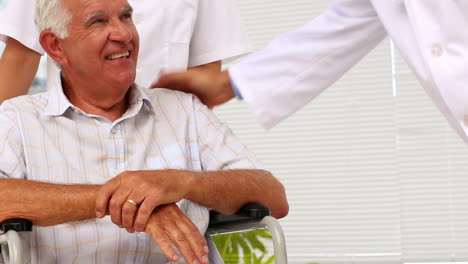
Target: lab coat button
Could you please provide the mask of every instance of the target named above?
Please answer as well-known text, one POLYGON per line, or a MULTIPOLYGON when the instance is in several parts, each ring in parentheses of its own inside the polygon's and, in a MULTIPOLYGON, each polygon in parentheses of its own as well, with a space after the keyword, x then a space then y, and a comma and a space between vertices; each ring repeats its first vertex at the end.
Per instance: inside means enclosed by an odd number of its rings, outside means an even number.
POLYGON ((436 57, 440 57, 441 56, 443 51, 441 45, 439 44, 434 44, 431 49, 431 54, 436 57))

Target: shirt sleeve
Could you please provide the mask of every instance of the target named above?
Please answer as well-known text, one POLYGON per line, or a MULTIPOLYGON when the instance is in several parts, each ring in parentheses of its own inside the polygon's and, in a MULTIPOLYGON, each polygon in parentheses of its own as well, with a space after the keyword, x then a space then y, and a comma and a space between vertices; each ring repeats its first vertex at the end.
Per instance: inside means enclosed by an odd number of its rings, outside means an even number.
POLYGON ((197 97, 193 96, 194 100, 196 126, 197 126, 198 143, 200 150, 200 158, 202 169, 206 171, 237 169, 264 169, 261 163, 234 134, 230 128, 216 117, 213 112, 203 105, 197 97))
POLYGON ((0 41, 5 42, 7 41, 7 37, 14 38, 25 46, 43 55, 44 51, 39 42, 39 32, 34 21, 35 8, 36 0, 9 0, 5 9, 1 12, 0 19, 0 41))
POLYGON ((8 178, 25 179, 25 161, 23 153, 23 149, 20 132, 16 121, 17 119, 14 109, 8 101, 7 101, 0 106, 0 178, 8 178))
POLYGON ((386 37, 386 31, 375 11, 370 0, 338 0, 325 12, 302 27, 286 33, 276 38, 264 49, 251 55, 240 63, 231 67, 229 71, 230 78, 236 85, 245 102, 247 103, 259 122, 266 128, 270 128, 286 118, 308 103, 336 81, 347 71, 386 37))
POLYGON ((233 0, 199 0, 197 14, 192 37, 190 42, 190 46, 188 66, 192 67, 220 60, 227 62, 239 56, 243 55, 252 51, 252 46, 250 42, 246 31, 241 21, 239 11, 233 0))

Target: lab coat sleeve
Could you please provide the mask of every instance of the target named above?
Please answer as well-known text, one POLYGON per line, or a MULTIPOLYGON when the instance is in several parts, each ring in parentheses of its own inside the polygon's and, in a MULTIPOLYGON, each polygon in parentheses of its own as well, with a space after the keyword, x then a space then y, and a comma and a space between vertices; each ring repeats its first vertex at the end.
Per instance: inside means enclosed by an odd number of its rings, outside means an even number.
POLYGON ((265 49, 253 54, 240 63, 229 69, 231 80, 236 84, 244 99, 260 123, 266 128, 270 128, 289 116, 309 102, 337 80, 348 70, 379 43, 386 36, 386 32, 369 0, 338 0, 332 6, 319 16, 302 27, 275 38, 265 49))

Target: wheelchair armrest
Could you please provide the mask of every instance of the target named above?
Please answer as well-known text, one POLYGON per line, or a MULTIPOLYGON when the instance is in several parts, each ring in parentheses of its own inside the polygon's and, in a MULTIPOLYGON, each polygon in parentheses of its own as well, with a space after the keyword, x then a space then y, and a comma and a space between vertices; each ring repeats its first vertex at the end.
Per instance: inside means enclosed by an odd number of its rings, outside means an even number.
POLYGON ((23 247, 21 239, 19 232, 28 232, 32 231, 32 222, 28 220, 24 219, 9 219, 0 223, 0 253, 4 260, 6 264, 7 263, 15 264, 26 263, 26 256, 23 247), (2 249, 5 251, 2 253, 2 249))
POLYGON ((18 219, 9 219, 4 221, 0 223, 0 232, 6 233, 11 230, 14 230, 18 232, 24 232, 24 231, 28 232, 32 231, 32 222, 28 220, 24 219, 16 218, 18 219))
POLYGON ((287 255, 285 239, 280 223, 274 218, 270 216, 270 210, 267 208, 259 204, 248 204, 240 209, 239 211, 232 215, 224 215, 210 209, 210 219, 208 229, 205 234, 208 243, 214 245, 214 243, 211 237, 213 235, 235 232, 247 231, 256 229, 267 228, 269 229, 273 240, 276 263, 287 264, 287 255))
POLYGON ((262 220, 266 216, 270 216, 270 210, 266 207, 259 204, 248 204, 232 215, 225 215, 213 210, 210 210, 210 217, 209 226, 214 227, 222 225, 237 223, 254 221, 258 221, 262 220))

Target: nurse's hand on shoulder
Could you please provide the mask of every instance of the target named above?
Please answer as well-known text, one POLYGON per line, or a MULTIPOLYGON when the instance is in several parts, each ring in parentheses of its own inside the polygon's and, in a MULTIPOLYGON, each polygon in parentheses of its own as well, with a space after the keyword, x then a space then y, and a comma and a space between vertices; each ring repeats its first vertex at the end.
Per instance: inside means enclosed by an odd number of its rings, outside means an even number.
POLYGON ((229 76, 227 71, 219 72, 212 72, 188 71, 186 72, 169 73, 161 76, 158 81, 152 84, 150 88, 166 88, 194 94, 206 105, 210 108, 225 103, 235 97, 230 81, 229 76))

